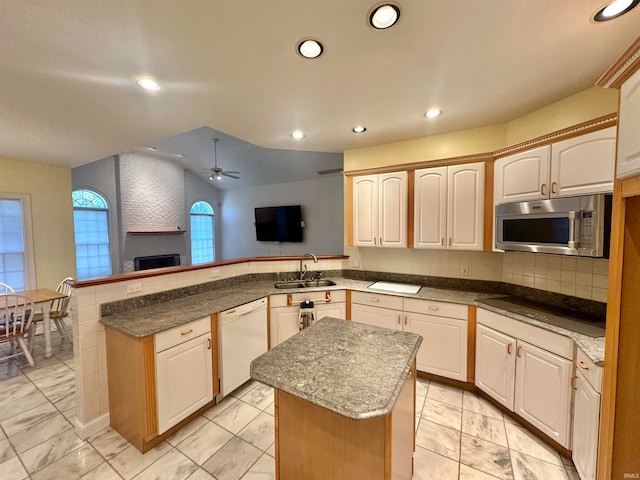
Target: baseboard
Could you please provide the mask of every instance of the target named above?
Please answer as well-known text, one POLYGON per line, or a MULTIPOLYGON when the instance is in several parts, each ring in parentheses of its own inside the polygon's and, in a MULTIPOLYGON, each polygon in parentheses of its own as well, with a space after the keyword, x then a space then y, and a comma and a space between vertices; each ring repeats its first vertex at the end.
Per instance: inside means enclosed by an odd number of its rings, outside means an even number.
POLYGON ((93 419, 86 423, 81 422, 77 417, 74 421, 74 425, 76 434, 82 439, 84 440, 106 428, 110 425, 110 416, 108 412, 102 415, 93 419))

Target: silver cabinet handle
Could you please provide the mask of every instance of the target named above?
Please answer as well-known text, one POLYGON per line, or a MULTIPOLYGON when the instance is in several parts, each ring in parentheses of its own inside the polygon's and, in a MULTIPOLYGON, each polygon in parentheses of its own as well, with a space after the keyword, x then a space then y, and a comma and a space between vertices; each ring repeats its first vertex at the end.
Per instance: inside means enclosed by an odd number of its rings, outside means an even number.
POLYGON ((569 233, 568 248, 574 249, 579 246, 579 242, 576 242, 575 238, 576 222, 576 211, 568 211, 569 223, 569 233))

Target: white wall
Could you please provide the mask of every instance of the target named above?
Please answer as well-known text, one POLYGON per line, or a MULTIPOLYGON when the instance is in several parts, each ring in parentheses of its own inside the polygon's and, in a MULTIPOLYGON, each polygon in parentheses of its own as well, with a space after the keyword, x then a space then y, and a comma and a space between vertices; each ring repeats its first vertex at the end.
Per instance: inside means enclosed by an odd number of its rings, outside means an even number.
POLYGON ((315 180, 287 183, 226 191, 221 193, 222 199, 221 215, 222 219, 222 259, 263 256, 298 255, 308 252, 319 254, 340 254, 343 250, 343 179, 341 175, 333 175, 315 180), (301 204, 303 221, 307 224, 303 231, 303 243, 290 243, 256 242, 254 209, 258 207, 301 204))

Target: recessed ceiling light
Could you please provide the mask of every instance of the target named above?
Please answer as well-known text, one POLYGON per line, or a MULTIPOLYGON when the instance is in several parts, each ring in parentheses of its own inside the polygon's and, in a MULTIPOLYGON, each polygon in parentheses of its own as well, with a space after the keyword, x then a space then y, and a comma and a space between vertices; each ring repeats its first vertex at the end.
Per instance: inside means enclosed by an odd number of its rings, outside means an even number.
POLYGON ((635 7, 640 3, 640 0, 613 0, 595 14, 593 20, 597 22, 602 22, 614 19, 625 14, 635 7))
POLYGON ((352 131, 355 133, 364 133, 367 129, 363 126, 357 126, 352 129, 352 131))
POLYGON ((141 87, 147 90, 154 91, 160 90, 160 87, 156 81, 148 77, 141 77, 137 79, 136 83, 141 87))
POLYGON ((322 44, 318 40, 312 39, 304 39, 298 43, 298 53, 303 57, 311 59, 319 57, 323 52, 324 48, 322 44))
POLYGON ((299 140, 304 138, 305 136, 305 135, 302 131, 298 130, 291 132, 291 135, 294 139, 299 140))
POLYGON ((425 113, 425 117, 428 118, 434 118, 440 116, 442 113, 442 111, 438 109, 430 109, 425 113))
POLYGON ((383 4, 373 9, 369 16, 369 24, 376 29, 386 29, 396 24, 400 16, 400 8, 393 4, 383 4))

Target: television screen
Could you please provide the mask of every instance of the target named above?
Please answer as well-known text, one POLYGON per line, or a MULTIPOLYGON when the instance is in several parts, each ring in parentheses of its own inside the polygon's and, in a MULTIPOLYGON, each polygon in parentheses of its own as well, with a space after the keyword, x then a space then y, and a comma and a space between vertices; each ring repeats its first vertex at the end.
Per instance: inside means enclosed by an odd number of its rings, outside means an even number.
POLYGON ((302 222, 301 209, 300 205, 293 205, 294 206, 258 207, 255 208, 255 215, 256 237, 257 241, 290 242, 302 242, 302 222))

